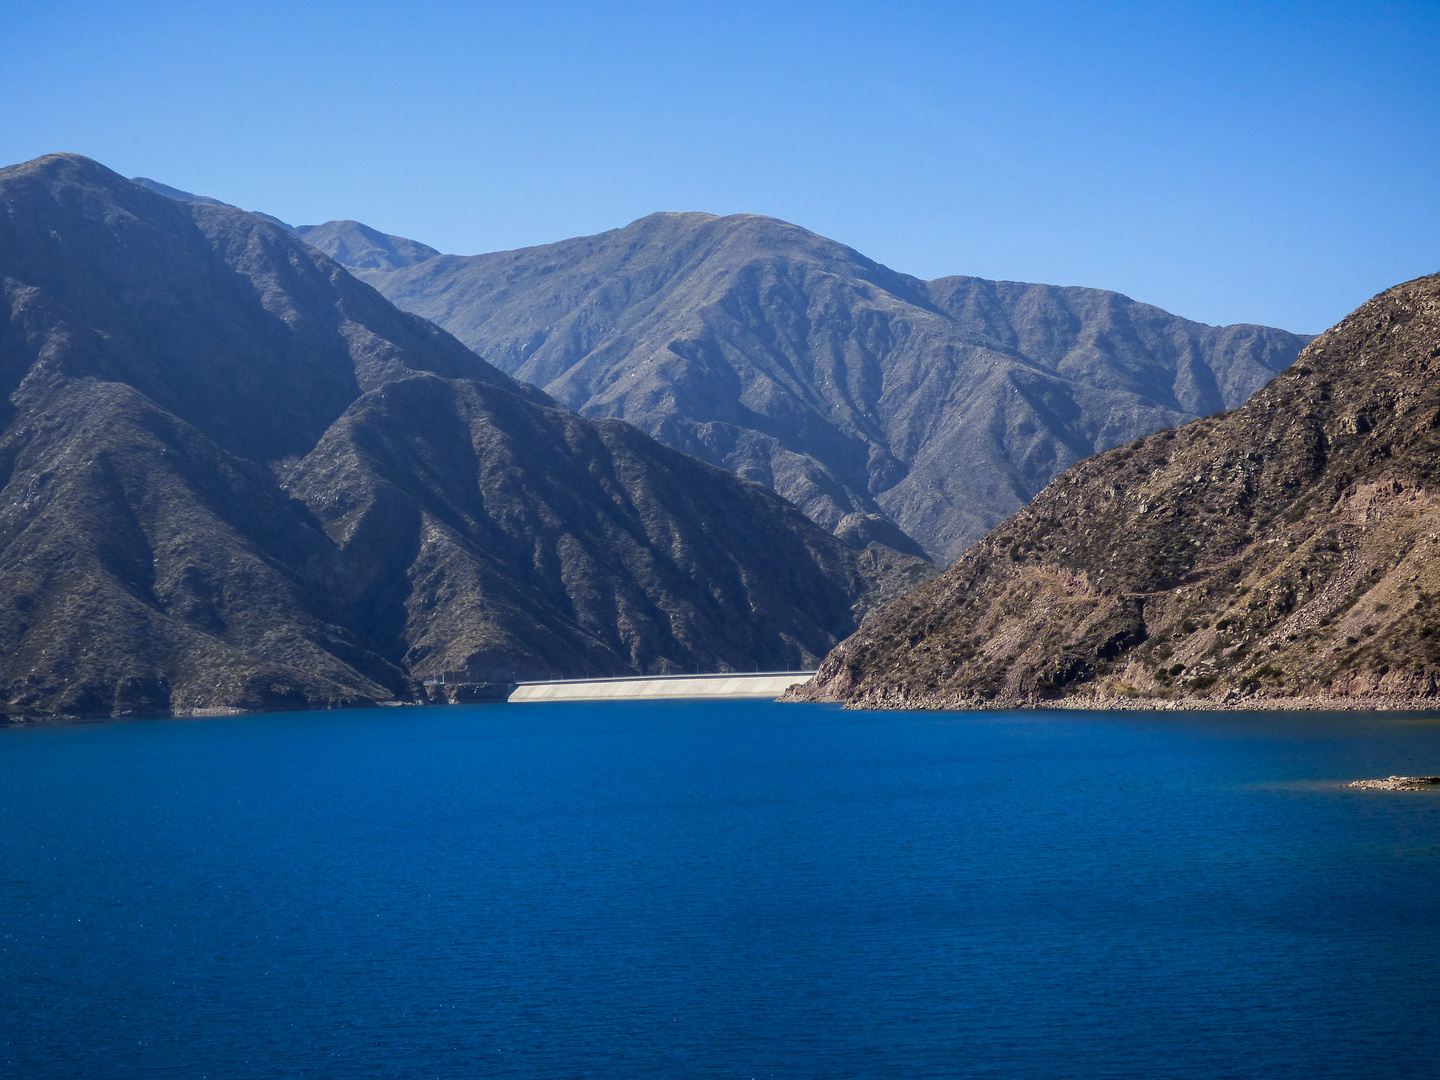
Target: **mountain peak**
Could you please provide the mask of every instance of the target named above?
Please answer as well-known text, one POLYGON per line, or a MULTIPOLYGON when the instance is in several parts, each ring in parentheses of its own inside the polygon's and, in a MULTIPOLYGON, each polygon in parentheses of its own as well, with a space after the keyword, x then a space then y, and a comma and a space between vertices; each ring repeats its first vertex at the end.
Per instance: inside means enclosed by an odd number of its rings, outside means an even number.
POLYGON ((99 186, 117 192, 132 184, 126 178, 93 159, 80 154, 65 152, 55 152, 0 169, 0 177, 12 183, 23 180, 42 182, 48 186, 73 185, 99 186))
POLYGON ((419 263, 441 254, 438 250, 406 238, 383 233, 353 220, 335 220, 320 225, 295 227, 294 232, 307 243, 349 268, 363 270, 393 270, 419 263))
MULTIPOLYGON (((697 211, 657 211, 641 217, 618 229, 606 231, 610 232, 622 232, 630 229, 651 227, 659 225, 691 227, 720 219, 720 216, 709 212, 697 211)), ((594 235, 607 235, 603 233, 594 235)))
MULTIPOLYGON (((29 308, 86 313, 87 333, 46 329, 64 362, 55 370, 128 384, 162 407, 195 425, 227 450, 262 460, 283 459, 308 445, 363 391, 435 363, 439 375, 479 378, 523 394, 523 389, 435 327, 397 310, 311 248, 265 219, 217 202, 174 200, 79 155, 50 155, 0 172, 0 274, 38 290, 25 301, 29 308), (65 237, 82 258, 54 245, 53 237, 65 237)), ((53 366, 42 362, 43 352, 26 351, 27 360, 4 370, 17 381, 0 385, 6 397, 24 385, 37 392, 53 366)))
POLYGON ((120 174, 114 172, 99 162, 87 156, 72 152, 61 152, 57 151, 41 155, 31 160, 10 166, 1 171, 12 171, 23 172, 62 168, 68 168, 120 177, 120 174))
POLYGON ((826 528, 882 516, 947 563, 1079 458, 1156 430, 1237 405, 1292 361, 1307 338, 1266 327, 1206 327, 1108 291, 955 277, 926 282, 897 272, 836 241, 765 215, 667 212, 647 215, 619 229, 530 248, 472 256, 444 256, 390 269, 354 268, 357 274, 401 307, 434 320, 507 372, 537 385, 586 416, 621 416, 670 445, 776 489, 826 528))

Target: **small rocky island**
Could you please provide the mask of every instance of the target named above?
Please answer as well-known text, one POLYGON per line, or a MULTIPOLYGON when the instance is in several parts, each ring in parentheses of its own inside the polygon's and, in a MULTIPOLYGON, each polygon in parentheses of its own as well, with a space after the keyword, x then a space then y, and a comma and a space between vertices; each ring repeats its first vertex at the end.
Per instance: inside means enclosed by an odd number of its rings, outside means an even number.
POLYGON ((1440 776, 1430 776, 1410 777, 1393 775, 1383 779, 1360 780, 1348 783, 1345 787, 1369 790, 1398 791, 1409 790, 1419 790, 1434 786, 1440 786, 1440 776))

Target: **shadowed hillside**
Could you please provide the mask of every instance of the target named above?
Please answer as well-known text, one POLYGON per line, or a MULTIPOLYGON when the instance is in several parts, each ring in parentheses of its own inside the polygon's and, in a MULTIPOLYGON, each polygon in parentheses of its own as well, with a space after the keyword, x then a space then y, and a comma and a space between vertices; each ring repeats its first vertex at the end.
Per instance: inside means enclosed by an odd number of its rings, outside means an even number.
POLYGON ((815 662, 876 602, 926 573, 925 562, 873 545, 856 552, 763 488, 673 452, 623 424, 585 421, 497 371, 432 323, 401 311, 277 223, 213 202, 173 200, 78 156, 54 155, 0 171, 0 277, 5 303, 0 353, 0 711, 13 715, 96 714, 342 705, 415 696, 414 679, 467 665, 493 674, 746 668, 815 662))

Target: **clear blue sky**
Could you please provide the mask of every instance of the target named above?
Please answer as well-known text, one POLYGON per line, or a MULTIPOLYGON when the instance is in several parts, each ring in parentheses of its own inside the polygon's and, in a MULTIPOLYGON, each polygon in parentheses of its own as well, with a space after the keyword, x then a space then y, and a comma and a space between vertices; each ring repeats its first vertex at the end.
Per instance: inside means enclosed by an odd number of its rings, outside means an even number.
POLYGON ((1440 3, 1111 2, 662 3, 245 3, 10 0, 0 21, 0 159, 9 164, 57 149, 84 153, 127 175, 143 175, 303 224, 348 217, 458 253, 498 250, 602 231, 658 209, 770 213, 840 240, 897 269, 929 278, 950 273, 1112 288, 1204 322, 1252 321, 1317 332, 1387 285, 1440 269, 1440 3))

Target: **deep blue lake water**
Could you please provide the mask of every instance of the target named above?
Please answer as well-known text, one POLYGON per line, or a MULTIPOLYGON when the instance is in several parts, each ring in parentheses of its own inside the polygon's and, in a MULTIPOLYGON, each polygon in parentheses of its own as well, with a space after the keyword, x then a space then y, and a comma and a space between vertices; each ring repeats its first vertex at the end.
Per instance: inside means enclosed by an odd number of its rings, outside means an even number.
POLYGON ((764 703, 650 703, 392 709, 0 730, 0 1074, 19 1077, 828 1077, 1433 1077, 1440 1073, 1440 793, 1347 792, 1345 779, 1440 772, 1440 720, 1412 715, 882 714, 764 703))

